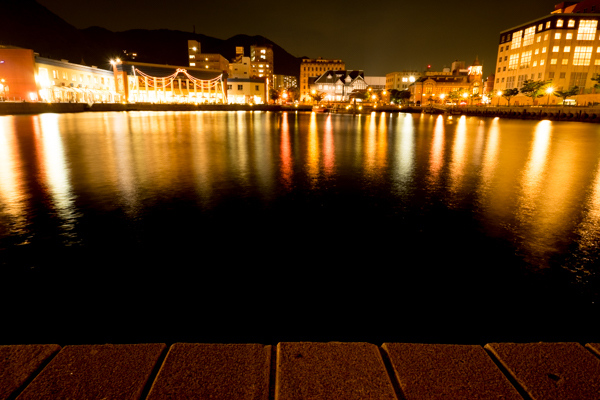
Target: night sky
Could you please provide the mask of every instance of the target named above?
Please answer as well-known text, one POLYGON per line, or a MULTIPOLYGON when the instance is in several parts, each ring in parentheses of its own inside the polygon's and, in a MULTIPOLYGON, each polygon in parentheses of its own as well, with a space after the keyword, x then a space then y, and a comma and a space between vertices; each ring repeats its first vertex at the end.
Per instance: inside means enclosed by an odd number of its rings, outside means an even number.
POLYGON ((452 1, 443 0, 413 1, 390 0, 327 2, 312 0, 285 2, 270 0, 254 1, 209 1, 187 0, 170 1, 147 0, 104 0, 83 3, 79 0, 38 0, 38 2, 77 28, 100 26, 113 31, 123 31, 131 29, 170 29, 192 32, 194 24, 197 33, 223 39, 239 34, 261 35, 273 41, 295 56, 302 56, 344 59, 347 69, 363 69, 368 76, 382 76, 390 72, 406 69, 424 70, 427 64, 432 64, 432 70, 440 70, 457 59, 469 64, 478 56, 483 63, 485 76, 493 72, 497 53, 498 36, 501 31, 551 13, 559 0, 452 1))

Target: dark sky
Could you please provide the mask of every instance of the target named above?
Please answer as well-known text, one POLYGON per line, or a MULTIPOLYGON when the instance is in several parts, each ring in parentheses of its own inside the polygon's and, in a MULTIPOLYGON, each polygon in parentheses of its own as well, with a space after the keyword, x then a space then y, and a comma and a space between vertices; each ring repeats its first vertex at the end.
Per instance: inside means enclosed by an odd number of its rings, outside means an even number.
POLYGON ((497 52, 498 35, 501 31, 551 13, 559 0, 538 0, 466 1, 418 0, 409 2, 401 0, 345 1, 330 2, 311 0, 288 2, 277 0, 242 1, 234 0, 174 0, 100 0, 94 1, 68 0, 39 0, 37 1, 77 28, 100 26, 113 31, 122 31, 130 29, 171 29, 191 32, 195 24, 196 32, 217 38, 226 39, 237 34, 260 35, 267 37, 295 56, 303 56, 344 59, 347 69, 363 69, 367 76, 382 76, 390 72, 406 69, 424 70, 427 64, 432 64, 432 70, 440 70, 458 58, 470 65, 477 55, 483 63, 485 75, 494 71, 497 52))

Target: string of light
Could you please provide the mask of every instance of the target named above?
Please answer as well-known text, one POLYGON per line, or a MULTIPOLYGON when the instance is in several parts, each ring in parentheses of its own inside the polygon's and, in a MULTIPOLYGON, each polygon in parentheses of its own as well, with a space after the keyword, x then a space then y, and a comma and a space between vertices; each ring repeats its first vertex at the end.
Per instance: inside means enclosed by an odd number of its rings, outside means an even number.
POLYGON ((162 77, 154 77, 147 74, 143 72, 137 68, 135 68, 135 72, 141 77, 149 78, 147 85, 154 88, 159 86, 150 82, 164 82, 164 85, 161 85, 161 87, 165 88, 171 85, 179 73, 183 73, 191 82, 200 86, 209 88, 216 87, 218 83, 222 82, 222 74, 214 78, 209 80, 205 80, 199 79, 191 75, 184 69, 180 68, 176 70, 176 72, 168 76, 162 77), (168 83, 165 81, 168 80, 168 83))

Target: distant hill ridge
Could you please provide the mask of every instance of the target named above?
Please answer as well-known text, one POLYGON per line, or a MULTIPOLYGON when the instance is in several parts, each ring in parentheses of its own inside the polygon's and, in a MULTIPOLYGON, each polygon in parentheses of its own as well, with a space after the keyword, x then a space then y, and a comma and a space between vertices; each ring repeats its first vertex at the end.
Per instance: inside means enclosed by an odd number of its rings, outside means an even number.
POLYGON ((80 30, 71 25, 39 3, 35 0, 0 0, 4 20, 0 26, 0 45, 10 45, 32 49, 42 56, 55 59, 67 59, 71 62, 97 66, 106 69, 110 68, 109 59, 124 56, 123 51, 138 53, 137 61, 143 62, 184 66, 188 65, 188 57, 187 40, 198 40, 201 44, 202 53, 219 53, 229 60, 235 57, 235 46, 244 46, 246 56, 250 54, 250 46, 256 44, 260 45, 269 44, 273 45, 275 74, 299 76, 301 58, 295 57, 273 42, 262 36, 237 35, 225 40, 200 34, 167 29, 153 30, 134 29, 121 32, 113 32, 104 28, 95 26, 80 30))

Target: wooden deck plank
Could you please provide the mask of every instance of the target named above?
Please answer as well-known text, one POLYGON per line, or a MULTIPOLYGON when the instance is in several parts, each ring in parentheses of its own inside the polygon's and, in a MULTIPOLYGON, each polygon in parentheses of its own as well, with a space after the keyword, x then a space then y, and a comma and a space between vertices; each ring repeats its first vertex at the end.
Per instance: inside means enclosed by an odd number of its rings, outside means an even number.
POLYGON ((149 400, 183 399, 240 400, 267 400, 269 393, 269 380, 271 347, 258 344, 197 344, 177 343, 171 347, 147 398, 149 400))
POLYGON ((74 399, 80 400, 117 399, 135 400, 139 399, 151 373, 166 345, 159 344, 108 345, 93 345, 65 346, 19 396, 17 400, 47 400, 74 399))
POLYGON ((522 398, 481 346, 470 345, 411 344, 407 343, 385 343, 382 347, 388 355, 404 397, 408 400, 441 399, 489 399, 522 400, 522 398))
POLYGON ((578 343, 492 343, 485 346, 502 364, 533 400, 598 400, 600 396, 600 360, 593 355, 578 343))
POLYGON ((377 346, 366 343, 313 343, 307 342, 287 343, 283 342, 278 344, 276 372, 275 400, 294 400, 298 399, 325 400, 335 399, 354 400, 393 400, 397 399, 377 346))
POLYGON ((42 366, 48 360, 61 350, 61 346, 54 344, 47 345, 8 345, 0 346, 0 400, 5 400, 18 391, 42 366))

